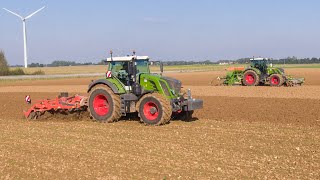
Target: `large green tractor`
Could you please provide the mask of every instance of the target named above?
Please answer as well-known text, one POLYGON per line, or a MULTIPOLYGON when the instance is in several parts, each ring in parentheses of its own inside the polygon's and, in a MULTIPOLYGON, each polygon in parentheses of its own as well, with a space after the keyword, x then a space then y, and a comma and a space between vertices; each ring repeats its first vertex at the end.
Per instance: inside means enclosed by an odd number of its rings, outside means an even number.
POLYGON ((224 85, 236 85, 253 86, 269 84, 271 86, 280 86, 284 85, 289 86, 302 85, 304 82, 304 78, 294 78, 290 76, 286 75, 283 69, 270 66, 268 66, 268 59, 262 58, 254 58, 250 60, 251 62, 249 67, 245 68, 238 67, 234 68, 229 68, 229 72, 228 72, 226 77, 222 78, 224 85))
POLYGON ((88 91, 89 95, 88 100, 88 109, 92 118, 98 121, 105 122, 111 122, 118 121, 120 117, 125 116, 130 113, 134 113, 138 112, 141 122, 142 122, 148 125, 160 125, 168 123, 174 115, 184 119, 190 119, 194 110, 199 109, 203 107, 203 101, 198 99, 193 99, 191 96, 190 90, 184 93, 181 92, 181 81, 171 78, 162 76, 163 68, 162 63, 160 66, 161 74, 154 74, 150 72, 149 65, 149 57, 145 56, 136 56, 136 55, 121 57, 113 57, 111 52, 111 57, 107 59, 108 67, 105 78, 94 81, 89 85, 88 91))

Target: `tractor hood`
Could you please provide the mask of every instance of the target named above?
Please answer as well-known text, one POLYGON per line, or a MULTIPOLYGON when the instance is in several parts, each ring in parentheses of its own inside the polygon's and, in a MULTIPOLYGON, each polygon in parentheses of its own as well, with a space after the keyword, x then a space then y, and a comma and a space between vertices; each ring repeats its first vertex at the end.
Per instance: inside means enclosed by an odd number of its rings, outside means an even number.
POLYGON ((164 80, 169 84, 170 88, 170 89, 174 90, 175 94, 179 94, 181 89, 182 85, 181 81, 178 80, 170 77, 166 77, 164 76, 160 78, 164 80))

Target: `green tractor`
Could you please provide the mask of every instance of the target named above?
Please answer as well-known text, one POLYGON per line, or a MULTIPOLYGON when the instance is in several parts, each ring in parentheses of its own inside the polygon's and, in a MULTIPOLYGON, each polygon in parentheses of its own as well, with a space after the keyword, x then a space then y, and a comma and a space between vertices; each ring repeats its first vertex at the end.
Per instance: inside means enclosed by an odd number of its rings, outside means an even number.
POLYGON ((88 100, 88 109, 92 118, 98 121, 105 122, 113 122, 118 121, 121 117, 131 113, 137 113, 141 121, 147 125, 162 125, 168 123, 174 115, 182 119, 190 119, 194 110, 203 108, 203 101, 199 99, 193 99, 189 90, 183 94, 181 91, 182 86, 180 81, 169 77, 162 76, 163 68, 162 62, 160 64, 161 74, 154 74, 150 72, 149 66, 150 64, 148 56, 136 56, 135 53, 131 56, 119 57, 113 57, 111 52, 111 57, 106 60, 108 64, 108 70, 105 78, 94 81, 89 85, 88 91, 89 95, 88 100))
POLYGON ((302 85, 304 82, 304 78, 294 78, 285 74, 284 70, 281 68, 272 67, 272 65, 268 66, 268 59, 264 58, 254 58, 250 60, 251 62, 249 67, 246 68, 238 67, 226 69, 231 72, 228 72, 226 77, 222 78, 218 80, 223 80, 223 85, 238 85, 251 86, 264 85, 268 84, 271 86, 283 86, 281 85, 289 86, 302 85))

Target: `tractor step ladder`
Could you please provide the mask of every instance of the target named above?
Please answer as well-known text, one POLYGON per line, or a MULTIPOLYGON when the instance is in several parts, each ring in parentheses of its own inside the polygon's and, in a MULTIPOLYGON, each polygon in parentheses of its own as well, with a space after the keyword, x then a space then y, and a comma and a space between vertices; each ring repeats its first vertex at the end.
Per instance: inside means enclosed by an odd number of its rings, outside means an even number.
POLYGON ((120 108, 121 114, 122 116, 126 116, 126 102, 124 97, 122 96, 120 96, 121 101, 120 108))

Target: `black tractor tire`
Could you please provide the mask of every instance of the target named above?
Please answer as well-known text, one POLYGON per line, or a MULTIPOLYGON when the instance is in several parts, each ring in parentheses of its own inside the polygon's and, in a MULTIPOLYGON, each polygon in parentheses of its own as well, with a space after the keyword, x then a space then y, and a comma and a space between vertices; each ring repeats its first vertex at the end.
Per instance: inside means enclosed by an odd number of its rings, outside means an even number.
POLYGON ((114 94, 112 90, 108 86, 104 85, 97 85, 93 87, 89 93, 88 103, 88 109, 91 117, 95 120, 101 122, 106 122, 111 123, 119 120, 121 116, 120 105, 121 101, 120 100, 120 96, 116 94, 114 94))
POLYGON ((162 125, 168 123, 171 119, 172 111, 172 107, 170 101, 162 95, 158 93, 152 93, 150 94, 146 94, 139 100, 137 104, 138 116, 140 117, 140 121, 146 125, 156 125, 154 126, 162 125))
POLYGON ((270 86, 277 87, 281 86, 283 85, 285 80, 284 79, 282 75, 278 74, 272 74, 269 78, 269 80, 270 86))
POLYGON ((256 86, 258 85, 260 81, 260 77, 259 76, 255 71, 251 70, 246 70, 248 71, 245 71, 243 76, 242 83, 243 85, 248 86, 256 86))

